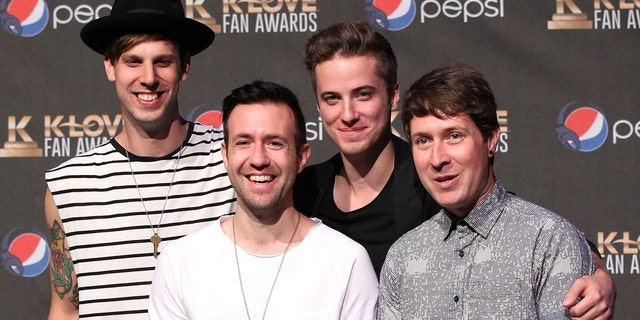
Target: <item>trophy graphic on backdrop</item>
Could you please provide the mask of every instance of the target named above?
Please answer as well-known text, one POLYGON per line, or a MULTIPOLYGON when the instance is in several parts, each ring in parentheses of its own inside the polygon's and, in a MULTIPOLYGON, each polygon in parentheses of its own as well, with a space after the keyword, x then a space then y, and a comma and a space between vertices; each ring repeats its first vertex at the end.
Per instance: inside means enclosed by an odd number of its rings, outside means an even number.
POLYGON ((21 118, 19 122, 16 122, 16 117, 11 115, 8 119, 8 139, 4 144, 4 148, 0 148, 0 157, 42 157, 43 153, 43 149, 39 148, 37 144, 26 131, 25 128, 28 123, 31 119, 31 116, 25 116, 21 118), (17 141, 19 136, 23 141, 17 141))
POLYGON ((552 15, 552 20, 548 20, 547 27, 549 30, 566 29, 593 29, 593 21, 588 19, 587 15, 583 13, 573 0, 556 0, 556 13, 552 15), (565 13, 565 8, 569 9, 572 13, 565 13))

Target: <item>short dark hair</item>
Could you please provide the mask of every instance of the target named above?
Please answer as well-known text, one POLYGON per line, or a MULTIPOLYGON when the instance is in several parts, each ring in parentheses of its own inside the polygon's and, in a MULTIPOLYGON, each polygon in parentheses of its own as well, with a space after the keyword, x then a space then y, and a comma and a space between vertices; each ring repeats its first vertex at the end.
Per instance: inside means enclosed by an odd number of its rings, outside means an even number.
POLYGON ((377 74, 386 82, 388 96, 393 98, 393 91, 397 83, 397 61, 391 45, 383 35, 376 31, 367 22, 342 22, 330 26, 318 32, 309 39, 305 47, 304 56, 304 60, 306 67, 310 74, 312 85, 315 91, 316 87, 315 69, 318 64, 332 59, 338 56, 342 57, 369 56, 374 58, 377 62, 377 74))
POLYGON ((296 152, 299 153, 306 142, 306 127, 304 117, 299 104, 297 97, 290 89, 278 84, 261 80, 256 80, 251 83, 246 84, 232 90, 231 94, 224 98, 223 103, 223 121, 224 141, 228 144, 228 130, 226 125, 231 113, 236 106, 240 104, 249 104, 262 102, 281 103, 287 105, 293 113, 295 122, 295 135, 296 152))
POLYGON ((494 96, 487 81, 479 71, 466 67, 445 67, 436 69, 423 76, 411 85, 405 96, 401 114, 405 134, 410 138, 410 121, 415 117, 423 117, 431 115, 441 119, 465 114, 469 116, 481 132, 485 140, 499 127, 496 111, 497 107, 494 96))

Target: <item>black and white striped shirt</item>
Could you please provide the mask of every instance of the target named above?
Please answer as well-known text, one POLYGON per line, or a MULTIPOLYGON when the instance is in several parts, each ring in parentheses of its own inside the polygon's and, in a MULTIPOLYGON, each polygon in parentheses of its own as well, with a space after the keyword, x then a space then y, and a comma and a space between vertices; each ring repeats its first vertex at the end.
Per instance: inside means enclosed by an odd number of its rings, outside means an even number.
POLYGON ((207 225, 221 216, 235 212, 236 197, 223 164, 220 148, 223 137, 222 130, 192 122, 183 149, 161 158, 140 157, 130 154, 131 164, 145 207, 149 214, 145 213, 124 149, 114 139, 88 152, 73 158, 46 172, 45 177, 59 211, 67 239, 78 281, 80 318, 100 317, 104 319, 147 319, 148 296, 156 260, 153 256, 153 245, 150 241, 153 231, 162 220, 158 233, 162 240, 159 251, 172 241, 207 225), (182 151, 172 184, 172 178, 179 152, 182 151), (171 188, 163 215, 161 215, 170 184, 171 188))

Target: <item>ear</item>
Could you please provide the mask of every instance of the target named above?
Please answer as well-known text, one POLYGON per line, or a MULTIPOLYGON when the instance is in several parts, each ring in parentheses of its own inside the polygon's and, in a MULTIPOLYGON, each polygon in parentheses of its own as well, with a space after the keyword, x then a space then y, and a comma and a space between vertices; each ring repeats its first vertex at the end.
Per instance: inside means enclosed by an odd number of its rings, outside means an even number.
POLYGON ((487 153, 490 159, 494 155, 497 148, 500 132, 500 128, 496 128, 496 129, 492 131, 488 138, 487 144, 488 148, 487 153))
POLYGON ((185 65, 181 79, 182 81, 186 81, 188 77, 188 75, 190 68, 190 63, 185 64, 185 65))
POLYGON ((109 81, 113 82, 115 81, 115 77, 114 66, 110 61, 110 60, 105 58, 103 62, 104 62, 104 66, 107 78, 109 81))
POLYGON ((227 155, 228 149, 227 151, 226 143, 223 141, 221 145, 221 152, 223 160, 224 165, 226 170, 228 171, 228 159, 227 155))
POLYGON ((397 84, 393 87, 392 95, 390 98, 391 106, 391 110, 394 111, 398 110, 399 105, 400 101, 400 96, 399 85, 397 84))
POLYGON ((298 155, 298 164, 297 173, 300 173, 305 167, 308 162, 311 153, 311 149, 310 144, 306 143, 302 146, 300 153, 298 155))

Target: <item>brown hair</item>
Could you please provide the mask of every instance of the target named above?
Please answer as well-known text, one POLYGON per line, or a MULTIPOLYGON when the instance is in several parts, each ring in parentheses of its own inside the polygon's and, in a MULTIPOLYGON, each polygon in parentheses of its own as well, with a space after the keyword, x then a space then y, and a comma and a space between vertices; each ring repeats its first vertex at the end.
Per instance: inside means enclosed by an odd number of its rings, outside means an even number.
POLYGON ((345 57, 362 56, 372 56, 377 62, 377 74, 385 81, 389 97, 393 97, 393 91, 397 82, 397 63, 395 55, 390 44, 383 35, 375 31, 370 25, 365 22, 342 22, 330 26, 325 29, 321 30, 309 39, 305 47, 304 56, 304 60, 306 67, 309 72, 314 90, 316 89, 315 67, 319 64, 332 59, 337 56, 345 57))
POLYGON ((410 138, 410 121, 415 117, 423 117, 431 115, 441 119, 465 114, 469 116, 482 133, 485 140, 499 127, 496 110, 496 102, 488 83, 481 73, 476 70, 466 67, 446 67, 433 70, 413 83, 405 95, 401 115, 405 133, 410 138))

